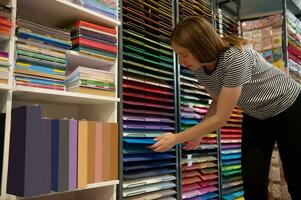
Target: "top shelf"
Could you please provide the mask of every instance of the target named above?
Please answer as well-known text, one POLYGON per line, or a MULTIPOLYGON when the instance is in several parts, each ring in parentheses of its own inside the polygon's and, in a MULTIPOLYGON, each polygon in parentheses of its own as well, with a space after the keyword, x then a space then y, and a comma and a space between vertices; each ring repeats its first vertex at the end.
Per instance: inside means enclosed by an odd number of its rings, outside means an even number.
POLYGON ((71 24, 76 21, 81 20, 87 21, 93 23, 113 28, 121 24, 120 22, 104 15, 88 9, 73 3, 66 0, 18 0, 17 3, 18 13, 18 17, 20 17, 51 26, 56 27, 63 28, 71 24))

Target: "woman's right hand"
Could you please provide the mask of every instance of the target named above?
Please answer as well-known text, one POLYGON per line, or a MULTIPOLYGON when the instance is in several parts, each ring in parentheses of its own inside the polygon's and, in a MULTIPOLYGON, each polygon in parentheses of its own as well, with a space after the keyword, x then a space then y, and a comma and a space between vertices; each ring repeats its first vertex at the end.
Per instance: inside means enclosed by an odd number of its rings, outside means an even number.
POLYGON ((185 142, 185 146, 182 148, 185 150, 194 150, 199 148, 200 146, 200 142, 201 144, 202 137, 201 137, 185 142))

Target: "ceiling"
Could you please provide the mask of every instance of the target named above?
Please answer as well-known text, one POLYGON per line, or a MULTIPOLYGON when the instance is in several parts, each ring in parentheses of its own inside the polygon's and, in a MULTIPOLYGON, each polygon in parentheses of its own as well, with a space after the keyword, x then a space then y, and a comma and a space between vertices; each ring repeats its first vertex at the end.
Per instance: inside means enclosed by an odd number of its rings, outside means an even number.
MULTIPOLYGON (((275 13, 276 12, 281 12, 282 10, 282 1, 284 0, 241 0, 241 2, 240 15, 241 19, 246 19, 255 18, 275 13)), ((287 8, 291 10, 294 14, 301 14, 300 8, 299 10, 296 5, 296 4, 292 2, 294 1, 300 4, 301 0, 286 0, 287 2, 287 8)))

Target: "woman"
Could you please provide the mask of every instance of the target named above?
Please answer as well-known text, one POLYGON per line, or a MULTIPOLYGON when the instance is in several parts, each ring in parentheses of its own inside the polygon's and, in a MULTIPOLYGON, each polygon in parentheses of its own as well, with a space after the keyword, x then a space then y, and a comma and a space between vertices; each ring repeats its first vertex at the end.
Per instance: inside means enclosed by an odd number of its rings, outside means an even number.
POLYGON ((179 58, 179 62, 193 71, 200 82, 211 96, 213 100, 205 119, 199 124, 178 134, 166 133, 154 139, 158 142, 151 146, 154 151, 163 152, 168 150, 177 144, 186 143, 185 149, 192 149, 198 146, 202 137, 223 126, 230 116, 235 106, 240 107, 244 112, 242 131, 242 171, 245 195, 245 200, 267 200, 267 194, 269 167, 272 151, 276 141, 284 168, 285 176, 292 199, 301 199, 301 171, 295 161, 301 158, 301 88, 299 84, 267 62, 256 52, 250 49, 243 49, 243 40, 231 38, 220 38, 210 23, 200 17, 194 16, 186 18, 177 24, 172 35, 172 46, 179 58))

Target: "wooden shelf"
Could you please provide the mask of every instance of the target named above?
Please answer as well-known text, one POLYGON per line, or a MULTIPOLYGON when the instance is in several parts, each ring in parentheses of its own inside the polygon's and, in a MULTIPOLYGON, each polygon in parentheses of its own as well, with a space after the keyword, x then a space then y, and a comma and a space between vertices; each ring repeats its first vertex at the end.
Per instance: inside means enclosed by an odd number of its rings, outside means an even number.
MULTIPOLYGON (((46 197, 48 196, 57 195, 66 193, 80 191, 88 189, 95 189, 103 187, 114 186, 118 185, 119 184, 119 180, 114 180, 110 181, 100 182, 98 183, 88 184, 86 188, 81 189, 77 189, 68 191, 58 192, 52 192, 48 194, 32 197, 29 199, 34 198, 46 197)), ((18 197, 14 196, 19 200, 24 200, 29 198, 18 197)), ((9 195, 12 196, 14 195, 9 195)))
POLYGON ((97 24, 102 25, 109 27, 115 27, 121 24, 120 22, 104 15, 88 9, 73 3, 66 0, 18 0, 17 4, 18 16, 24 18, 35 21, 52 26, 63 28, 68 25, 69 25, 78 20, 82 20, 97 24))
POLYGON ((96 58, 88 55, 82 54, 78 52, 70 50, 66 52, 66 57, 68 65, 68 67, 76 67, 81 66, 85 67, 96 68, 96 66, 98 66, 100 67, 96 69, 99 69, 109 71, 113 68, 111 67, 116 63, 114 62, 108 62, 101 59, 96 58))
POLYGON ((43 89, 31 87, 23 86, 16 86, 13 90, 13 94, 16 99, 19 100, 35 101, 50 102, 54 103, 75 104, 87 104, 89 105, 107 103, 119 102, 120 100, 119 98, 109 97, 98 95, 85 94, 81 93, 74 92, 62 91, 47 89, 43 89))

